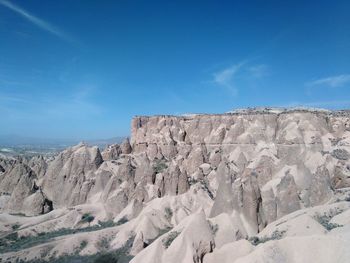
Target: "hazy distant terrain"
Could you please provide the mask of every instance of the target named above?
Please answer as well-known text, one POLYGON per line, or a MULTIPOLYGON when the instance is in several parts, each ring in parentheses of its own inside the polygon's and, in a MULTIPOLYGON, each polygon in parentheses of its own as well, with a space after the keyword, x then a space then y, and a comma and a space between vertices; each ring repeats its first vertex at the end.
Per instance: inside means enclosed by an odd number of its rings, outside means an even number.
POLYGON ((68 147, 75 145, 82 141, 91 146, 97 146, 101 149, 104 149, 108 145, 119 143, 126 137, 116 137, 105 139, 84 140, 72 139, 61 139, 39 138, 27 137, 12 135, 0 135, 0 154, 10 156, 22 155, 26 156, 43 155, 54 155, 68 147))

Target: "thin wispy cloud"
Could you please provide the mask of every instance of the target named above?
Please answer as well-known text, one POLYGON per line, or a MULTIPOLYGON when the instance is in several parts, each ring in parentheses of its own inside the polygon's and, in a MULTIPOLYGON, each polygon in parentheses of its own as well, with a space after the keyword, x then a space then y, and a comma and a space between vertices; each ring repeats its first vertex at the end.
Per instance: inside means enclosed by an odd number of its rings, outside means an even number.
POLYGON ((236 96, 238 93, 238 86, 243 83, 247 84, 248 81, 253 82, 267 75, 268 73, 268 66, 264 64, 250 65, 246 60, 237 64, 232 65, 224 69, 213 74, 213 83, 220 87, 225 89, 232 95, 236 96))
POLYGON ((5 0, 0 0, 0 5, 1 5, 13 11, 27 20, 38 27, 64 40, 71 42, 75 42, 70 36, 56 27, 49 23, 35 16, 17 5, 16 5, 9 1, 5 0))
POLYGON ((269 67, 265 64, 261 64, 259 65, 255 65, 248 68, 250 69, 248 69, 253 76, 253 77, 258 78, 264 77, 264 76, 268 75, 269 69, 269 67))
POLYGON ((227 89, 232 95, 236 95, 238 91, 236 86, 235 88, 235 86, 234 79, 236 75, 246 62, 243 62, 236 64, 229 67, 216 73, 214 73, 214 83, 227 89))
POLYGON ((4 95, 0 94, 0 102, 1 104, 16 103, 26 103, 29 102, 25 99, 19 96, 9 95, 4 95))
POLYGON ((344 75, 330 76, 332 77, 323 78, 308 82, 305 85, 309 87, 324 86, 330 87, 333 88, 342 87, 350 83, 350 74, 342 74, 344 75))

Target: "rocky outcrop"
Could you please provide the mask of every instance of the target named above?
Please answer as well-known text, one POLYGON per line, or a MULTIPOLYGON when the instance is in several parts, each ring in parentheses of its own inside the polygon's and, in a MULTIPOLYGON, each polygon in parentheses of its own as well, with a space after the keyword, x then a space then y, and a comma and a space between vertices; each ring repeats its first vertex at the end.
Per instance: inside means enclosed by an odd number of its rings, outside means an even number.
POLYGON ((28 166, 34 171, 38 178, 43 178, 44 174, 45 175, 48 165, 44 157, 40 155, 39 156, 35 156, 30 159, 28 163, 28 166))
POLYGON ((82 143, 74 147, 69 148, 58 155, 50 164, 46 172, 45 177, 41 185, 43 191, 48 198, 53 201, 54 207, 71 206, 84 203, 87 201, 87 196, 92 186, 92 180, 95 176, 94 172, 99 168, 103 161, 100 151, 97 147, 89 147, 82 143))
POLYGON ((122 143, 120 146, 121 152, 123 154, 130 154, 132 152, 132 148, 130 144, 130 142, 128 138, 126 138, 122 143))
POLYGON ((122 154, 129 154, 133 151, 132 150, 129 139, 127 138, 119 145, 120 144, 115 144, 107 146, 101 154, 102 154, 103 160, 107 161, 110 160, 115 160, 122 154))
MULTIPOLYGON (((291 212, 301 208, 325 203, 333 196, 333 185, 340 187, 348 185, 347 177, 336 171, 347 170, 348 151, 350 147, 349 116, 348 112, 337 112, 297 110, 277 113, 254 111, 217 115, 206 115, 135 117, 132 122, 132 130, 131 143, 134 154, 146 152, 149 159, 163 158, 176 163, 187 176, 190 182, 202 181, 211 193, 217 193, 211 215, 215 216, 223 212, 238 211, 245 217, 253 232, 257 232, 269 223, 291 212)), ((178 176, 177 170, 173 170, 170 185, 175 186, 174 178, 178 176)))
POLYGON ((0 197, 1 201, 1 205, 0 209, 7 212, 12 213, 22 213, 28 215, 36 215, 44 213, 45 197, 37 185, 38 181, 38 177, 34 171, 26 164, 21 161, 13 161, 11 166, 7 166, 7 170, 1 175, 0 188, 1 193, 0 197))
MULTIPOLYGON (((345 113, 300 111, 278 112, 249 111, 237 113, 212 115, 135 117, 132 121, 132 129, 131 140, 127 139, 120 145, 111 145, 101 153, 97 147, 92 147, 82 144, 65 150, 48 163, 41 157, 36 157, 26 162, 26 167, 33 172, 38 185, 47 199, 53 201, 53 207, 64 207, 91 202, 102 201, 113 215, 117 215, 132 200, 142 203, 153 198, 184 193, 194 184, 200 184, 215 201, 211 213, 212 217, 224 212, 238 211, 247 220, 252 232, 258 232, 267 224, 297 209, 324 203, 332 197, 334 188, 340 188, 349 185, 348 153, 350 145, 349 116, 345 113)), ((12 194, 16 186, 26 172, 26 168, 3 161, 0 166, 7 170, 1 178, 0 190, 5 194, 12 194)))
POLYGON ((106 147, 102 153, 101 153, 103 160, 107 161, 110 160, 114 160, 118 158, 122 151, 121 150, 120 146, 118 144, 114 144, 106 147))
MULTIPOLYGON (((251 252, 261 236, 275 221, 284 226, 283 218, 293 222, 298 219, 287 215, 316 206, 320 209, 327 204, 341 200, 348 200, 347 189, 350 185, 350 112, 311 111, 307 110, 281 111, 260 111, 249 110, 217 115, 160 116, 146 117, 135 117, 132 121, 132 132, 130 140, 125 140, 122 144, 109 146, 101 154, 98 148, 82 144, 69 148, 50 160, 40 157, 30 159, 0 159, 0 211, 36 215, 55 210, 44 217, 69 211, 65 220, 56 220, 61 225, 77 226, 81 224, 82 214, 97 211, 92 220, 96 225, 100 219, 129 222, 104 232, 112 240, 109 245, 114 248, 122 246, 127 240, 132 239, 130 253, 136 256, 133 262, 213 262, 221 255, 227 255, 230 249, 243 249, 244 253, 251 252), (254 241, 235 242, 254 237, 254 241)), ((322 226, 333 227, 326 218, 319 219, 320 224, 300 213, 300 220, 294 225, 310 225, 314 234, 323 232, 322 226)), ((281 238, 276 225, 275 232, 268 234, 274 238, 281 238)), ((45 225, 45 229, 55 228, 51 221, 45 225)), ((86 251, 96 251, 96 246, 90 245, 86 251)), ((78 247, 82 240, 72 238, 78 247)), ((288 230, 292 235, 301 233, 288 230)))

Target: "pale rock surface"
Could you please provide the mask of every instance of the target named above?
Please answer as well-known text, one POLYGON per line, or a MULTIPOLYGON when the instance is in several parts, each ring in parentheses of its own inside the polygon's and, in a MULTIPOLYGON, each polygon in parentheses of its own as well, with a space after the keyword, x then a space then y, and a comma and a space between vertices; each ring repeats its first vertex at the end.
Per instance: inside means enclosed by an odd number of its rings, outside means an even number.
POLYGON ((42 183, 42 187, 43 191, 48 198, 53 201, 54 207, 70 206, 85 203, 87 199, 87 194, 92 186, 91 182, 91 178, 94 177, 94 173, 98 168, 102 164, 103 160, 99 150, 97 147, 89 147, 82 143, 74 147, 69 148, 58 155, 50 164, 45 175, 45 177, 42 183))
POLYGON ((120 145, 116 144, 114 144, 106 147, 101 154, 104 161, 113 160, 117 159, 122 152, 120 145))
POLYGON ((0 237, 15 233, 20 236, 34 236, 44 232, 53 232, 65 229, 88 229, 76 234, 68 233, 46 242, 16 251, 1 253, 0 258, 14 263, 17 259, 33 260, 46 251, 45 259, 70 254, 89 255, 102 251, 113 251, 120 248, 127 248, 130 255, 135 256, 131 262, 156 262, 160 263, 179 262, 209 263, 214 262, 348 262, 350 233, 349 217, 350 179, 350 114, 346 111, 339 112, 299 109, 287 110, 265 109, 248 109, 220 115, 202 115, 135 117, 132 121, 131 138, 118 145, 109 146, 101 154, 98 148, 82 144, 69 148, 50 160, 35 156, 32 160, 0 158, 0 237), (109 220, 115 224, 90 230, 89 226, 98 226, 109 220), (82 219, 86 214, 93 217, 89 223, 82 219), (82 250, 78 249, 83 241, 87 244, 82 250), (27 217, 8 213, 24 213, 27 217))

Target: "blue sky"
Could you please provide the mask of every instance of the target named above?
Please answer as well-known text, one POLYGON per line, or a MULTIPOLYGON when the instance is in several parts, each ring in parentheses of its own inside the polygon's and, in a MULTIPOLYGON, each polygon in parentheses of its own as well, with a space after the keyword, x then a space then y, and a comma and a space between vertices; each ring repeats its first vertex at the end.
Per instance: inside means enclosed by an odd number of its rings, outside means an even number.
POLYGON ((350 108, 350 1, 124 1, 82 1, 0 0, 0 134, 14 134, 38 137, 87 139, 128 135, 132 116, 137 115, 203 113, 221 113, 236 108, 260 106, 295 106, 299 105, 335 109, 350 108))

